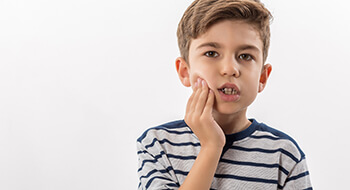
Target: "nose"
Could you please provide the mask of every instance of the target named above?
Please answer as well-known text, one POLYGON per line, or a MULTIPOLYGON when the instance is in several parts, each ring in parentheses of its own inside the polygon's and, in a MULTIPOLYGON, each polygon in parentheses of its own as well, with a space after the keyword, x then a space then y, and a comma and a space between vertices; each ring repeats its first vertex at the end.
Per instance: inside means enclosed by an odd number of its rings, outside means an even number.
POLYGON ((239 63, 237 61, 234 56, 233 56, 222 60, 221 67, 221 74, 225 76, 230 76, 239 77, 240 75, 239 63))

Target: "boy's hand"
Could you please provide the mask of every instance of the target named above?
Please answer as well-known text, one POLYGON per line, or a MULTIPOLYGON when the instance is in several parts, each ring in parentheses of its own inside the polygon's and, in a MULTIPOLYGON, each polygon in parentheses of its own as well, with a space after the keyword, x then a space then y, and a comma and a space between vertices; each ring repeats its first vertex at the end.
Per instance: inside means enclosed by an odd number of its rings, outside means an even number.
POLYGON ((193 94, 191 96, 188 101, 186 110, 185 121, 199 139, 200 143, 202 147, 218 148, 222 148, 225 144, 225 134, 221 128, 214 119, 212 115, 212 111, 214 103, 214 91, 210 90, 206 82, 202 79, 198 79, 194 86, 193 90, 193 94))

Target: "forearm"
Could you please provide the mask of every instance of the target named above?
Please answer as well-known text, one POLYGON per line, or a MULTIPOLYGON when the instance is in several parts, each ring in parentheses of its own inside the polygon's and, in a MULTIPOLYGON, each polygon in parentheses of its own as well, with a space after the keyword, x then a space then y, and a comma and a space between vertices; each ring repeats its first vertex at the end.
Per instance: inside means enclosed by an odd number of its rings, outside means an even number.
POLYGON ((222 150, 223 149, 218 147, 216 148, 209 148, 202 147, 191 169, 184 182, 179 189, 180 190, 202 190, 209 189, 211 185, 217 166, 219 161, 222 150))

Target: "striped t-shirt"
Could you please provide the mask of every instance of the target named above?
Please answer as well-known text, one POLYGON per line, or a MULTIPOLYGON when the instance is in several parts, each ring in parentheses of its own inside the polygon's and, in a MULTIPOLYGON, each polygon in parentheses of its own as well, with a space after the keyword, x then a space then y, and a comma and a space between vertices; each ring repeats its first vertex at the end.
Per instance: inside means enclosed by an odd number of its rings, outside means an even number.
MULTIPOLYGON (((226 144, 223 151, 210 189, 224 190, 228 189, 259 190, 282 189, 287 190, 291 189, 296 190, 312 189, 304 153, 293 139, 287 135, 264 124, 258 122, 254 119, 249 119, 252 123, 248 128, 238 133, 226 135, 226 144)), ((192 166, 201 148, 199 140, 183 120, 179 120, 148 129, 137 140, 137 144, 139 164, 138 166, 139 184, 138 189, 149 189, 153 190, 168 189, 178 189, 184 181, 192 166)))

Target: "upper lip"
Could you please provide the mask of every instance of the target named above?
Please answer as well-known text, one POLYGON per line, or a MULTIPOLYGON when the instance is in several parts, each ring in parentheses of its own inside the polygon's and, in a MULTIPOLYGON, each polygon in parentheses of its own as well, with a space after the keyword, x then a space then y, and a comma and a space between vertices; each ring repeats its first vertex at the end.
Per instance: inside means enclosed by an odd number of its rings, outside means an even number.
POLYGON ((240 91, 238 87, 233 83, 227 83, 223 84, 220 88, 219 86, 219 90, 223 89, 224 88, 230 88, 234 89, 237 93, 238 94, 240 94, 240 91))

